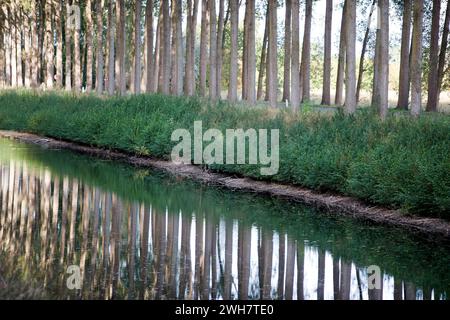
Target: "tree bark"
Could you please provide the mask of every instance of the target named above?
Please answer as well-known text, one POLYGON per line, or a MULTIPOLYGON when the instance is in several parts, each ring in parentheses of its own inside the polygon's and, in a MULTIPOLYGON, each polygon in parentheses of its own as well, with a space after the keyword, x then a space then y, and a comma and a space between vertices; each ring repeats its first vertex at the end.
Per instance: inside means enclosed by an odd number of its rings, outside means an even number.
POLYGON ((356 79, 355 75, 356 61, 355 49, 356 45, 356 5, 355 1, 346 0, 347 4, 346 13, 346 57, 346 95, 345 110, 347 114, 353 114, 356 110, 356 79))
POLYGON ((198 6, 199 0, 187 0, 187 9, 186 42, 186 53, 185 72, 184 87, 184 91, 186 95, 191 96, 195 94, 195 78, 194 73, 195 59, 194 55, 195 51, 195 40, 197 17, 198 6))
POLYGON ((231 20, 231 36, 230 69, 230 74, 228 95, 228 99, 232 102, 236 102, 237 98, 238 66, 238 32, 239 10, 239 0, 230 0, 231 20))
POLYGON ((94 55, 93 48, 93 43, 94 25, 92 13, 92 0, 86 0, 86 30, 85 34, 86 52, 87 50, 86 57, 86 92, 91 92, 93 87, 93 60, 94 55))
POLYGON ((292 0, 292 46, 291 69, 291 85, 290 98, 292 107, 294 111, 298 110, 300 106, 300 84, 299 61, 299 48, 299 33, 300 35, 299 26, 299 0, 292 0))
POLYGON ((267 58, 266 59, 267 53, 268 31, 269 26, 268 11, 268 5, 266 11, 265 25, 262 48, 261 52, 259 69, 258 80, 257 99, 259 100, 263 99, 263 93, 264 71, 267 70, 266 62, 267 58))
POLYGON ((268 94, 270 106, 273 108, 277 107, 278 78, 277 57, 277 4, 276 0, 268 0, 269 8, 268 10, 269 14, 269 24, 268 47, 268 90, 268 94))
POLYGON ((147 0, 146 7, 145 20, 146 36, 145 40, 146 46, 146 60, 145 58, 146 63, 145 67, 146 87, 146 92, 149 93, 154 91, 154 64, 153 57, 154 59, 153 50, 153 4, 154 6, 153 0, 147 0))
POLYGON ((333 5, 333 0, 327 0, 326 3, 325 29, 324 44, 324 53, 323 76, 322 101, 321 104, 324 105, 331 105, 331 59, 332 37, 332 27, 333 5))
POLYGON ((291 75, 290 71, 291 61, 291 49, 292 43, 291 28, 292 0, 286 0, 285 17, 285 28, 284 51, 284 66, 283 89, 283 94, 282 101, 288 101, 290 98, 290 79, 291 75))
POLYGON ((248 18, 247 43, 244 45, 246 49, 247 56, 247 60, 246 67, 247 68, 246 75, 247 79, 246 86, 246 99, 249 104, 253 104, 256 100, 256 87, 255 89, 256 81, 256 64, 255 41, 255 0, 248 0, 247 5, 249 13, 248 18))
POLYGON ((126 81, 125 58, 126 50, 125 27, 125 17, 126 13, 124 0, 116 0, 116 15, 117 19, 116 26, 117 41, 116 64, 116 73, 117 89, 120 95, 125 95, 126 91, 126 81))
POLYGON ((379 49, 377 61, 378 63, 378 90, 376 94, 379 96, 375 100, 377 104, 376 106, 380 117, 384 119, 387 115, 388 109, 388 97, 389 75, 389 0, 378 0, 379 11, 378 15, 379 27, 379 49))
POLYGON ((115 88, 115 26, 114 5, 113 0, 109 0, 108 7, 108 36, 109 34, 108 40, 108 94, 113 96, 115 88))
POLYGON ((311 35, 312 13, 312 0, 306 0, 305 17, 305 26, 303 44, 302 52, 301 73, 301 90, 302 102, 306 102, 310 101, 310 85, 311 53, 311 35))
POLYGON ((215 0, 208 0, 209 2, 208 9, 209 7, 210 25, 210 63, 209 84, 209 91, 210 99, 215 100, 217 96, 217 22, 215 0))
POLYGON ((201 23, 200 56, 200 67, 199 74, 200 72, 199 87, 199 92, 200 96, 205 96, 206 92, 207 67, 208 38, 208 0, 202 0, 202 8, 201 23))
POLYGON ((422 106, 422 42, 423 16, 424 4, 423 0, 415 0, 413 6, 413 15, 414 19, 413 26, 413 33, 412 46, 410 70, 411 78, 411 114, 416 117, 420 114, 422 106))
POLYGON ((45 15, 46 19, 45 24, 45 34, 46 66, 46 87, 49 89, 53 88, 54 73, 53 52, 53 40, 52 19, 52 15, 53 11, 51 2, 45 2, 45 15))
POLYGON ((439 104, 440 94, 442 89, 442 85, 446 60, 446 55, 447 51, 448 41, 450 25, 450 0, 447 4, 446 14, 443 31, 442 38, 441 49, 439 58, 438 75, 438 82, 437 101, 436 105, 439 106, 439 104))
POLYGON ((345 0, 342 13, 340 37, 339 54, 338 60, 337 79, 336 84, 335 105, 342 105, 343 103, 344 76, 345 67, 346 49, 346 18, 347 20, 346 13, 347 2, 345 0))
POLYGON ((219 0, 219 14, 218 18, 217 41, 217 70, 216 74, 217 96, 220 100, 222 97, 222 79, 223 57, 223 48, 224 30, 224 26, 225 0, 219 0))
POLYGON ((56 86, 61 89, 63 85, 63 25, 62 27, 63 5, 62 0, 55 0, 55 21, 57 41, 56 56, 56 86))
MULTIPOLYGON (((74 69, 74 86, 75 92, 79 92, 81 90, 82 82, 81 72, 81 68, 80 37, 81 30, 80 29, 80 25, 76 24, 74 32, 74 55, 73 57, 74 61, 73 65, 74 69)), ((79 5, 79 0, 75 0, 77 1, 74 1, 74 5, 79 5)))
MULTIPOLYGON (((72 40, 71 42, 72 35, 72 31, 69 25, 67 18, 69 14, 69 5, 70 4, 66 3, 66 16, 65 39, 65 87, 66 91, 71 91, 72 89, 72 40)), ((38 48, 36 48, 36 51, 38 51, 38 48)), ((35 44, 38 45, 38 43, 35 44)))
POLYGON ((429 64, 428 83, 428 97, 426 109, 427 112, 437 112, 438 81, 439 82, 438 76, 439 58, 439 42, 440 24, 440 20, 441 0, 433 0, 432 21, 431 31, 430 52, 429 64))
POLYGON ((399 78, 399 93, 397 107, 399 109, 407 110, 409 102, 409 91, 410 73, 409 75, 410 68, 409 64, 410 58, 411 36, 411 28, 412 10, 413 0, 405 0, 403 6, 403 19, 402 30, 401 53, 400 65, 399 78))
POLYGON ((36 3, 32 2, 30 14, 30 29, 31 51, 31 87, 35 89, 38 85, 38 68, 39 54, 38 39, 37 28, 36 24, 37 18, 36 3))
POLYGON ((134 94, 141 94, 141 17, 142 5, 141 0, 136 0, 135 7, 135 15, 134 19, 135 25, 135 29, 134 44, 135 48, 134 67, 134 94))
POLYGON ((373 2, 370 11, 366 29, 365 34, 363 41, 363 43, 360 60, 359 68, 359 72, 357 85, 356 94, 356 102, 358 103, 359 101, 361 88, 362 86, 363 75, 365 70, 364 69, 365 55, 367 51, 368 42, 370 33, 370 29, 373 13, 375 9, 376 4, 376 0, 373 0, 373 2))
MULTIPOLYGON (((24 49, 23 57, 24 67, 24 86, 27 88, 31 88, 31 50, 30 27, 30 20, 26 13, 23 17, 23 27, 24 49)), ((0 86, 3 79, 3 68, 3 64, 0 63, 0 77, 2 77, 0 80, 0 86)), ((3 50, 2 45, 2 37, 0 34, 0 55, 3 50)), ((61 42, 58 40, 59 46, 61 46, 61 42)), ((0 33, 2 32, 0 29, 0 33)))
POLYGON ((97 35, 97 53, 96 58, 97 62, 96 79, 96 89, 97 93, 101 95, 103 92, 104 87, 103 83, 104 79, 104 66, 103 43, 103 0, 96 0, 97 35))

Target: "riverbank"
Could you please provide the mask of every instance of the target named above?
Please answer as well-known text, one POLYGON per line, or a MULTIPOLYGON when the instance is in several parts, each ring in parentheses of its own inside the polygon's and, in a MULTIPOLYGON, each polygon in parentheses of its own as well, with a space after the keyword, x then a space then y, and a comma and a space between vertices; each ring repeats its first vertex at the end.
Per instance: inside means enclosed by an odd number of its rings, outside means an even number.
POLYGON ((9 131, 0 131, 0 137, 18 140, 22 142, 35 144, 48 148, 69 150, 102 158, 121 161, 140 167, 151 167, 166 171, 172 174, 196 180, 206 184, 224 187, 235 190, 265 194, 300 202, 336 214, 350 216, 354 218, 404 228, 423 235, 430 236, 433 240, 438 239, 450 240, 450 222, 435 218, 422 218, 404 215, 399 211, 370 205, 351 197, 346 197, 328 193, 320 193, 295 186, 254 180, 249 178, 236 178, 228 175, 206 171, 197 166, 189 165, 178 165, 172 162, 154 159, 141 156, 135 156, 122 152, 107 150, 66 141, 57 140, 32 134, 9 131))
POLYGON ((247 177, 259 182, 287 184, 313 191, 318 194, 341 194, 374 206, 385 207, 396 212, 402 217, 406 214, 450 220, 450 117, 445 115, 426 114, 418 119, 413 119, 402 113, 391 113, 386 121, 381 121, 367 110, 362 110, 353 117, 347 117, 338 112, 333 114, 316 111, 314 107, 307 107, 297 116, 285 110, 274 110, 258 107, 233 106, 226 103, 213 104, 194 98, 182 98, 157 95, 145 95, 121 98, 109 98, 61 93, 40 93, 28 91, 2 91, 0 95, 0 129, 34 133, 40 135, 138 156, 169 160, 174 143, 170 139, 174 129, 185 128, 191 131, 195 120, 203 121, 203 128, 216 128, 223 131, 229 128, 280 129, 280 171, 274 176, 260 176, 259 167, 248 165, 210 165, 204 169, 231 176, 247 177))

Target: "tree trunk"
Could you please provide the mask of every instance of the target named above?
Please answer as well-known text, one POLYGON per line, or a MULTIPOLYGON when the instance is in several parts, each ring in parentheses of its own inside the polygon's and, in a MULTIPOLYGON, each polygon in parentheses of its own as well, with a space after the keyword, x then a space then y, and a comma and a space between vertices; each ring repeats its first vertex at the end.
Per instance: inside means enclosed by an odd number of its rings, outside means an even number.
POLYGON ((230 74, 228 95, 228 99, 232 102, 236 102, 237 98, 237 90, 238 74, 237 76, 238 68, 238 32, 239 10, 239 0, 230 0, 231 20, 231 38, 230 61, 230 74))
POLYGON ((266 9, 265 27, 264 32, 262 48, 261 53, 258 80, 257 99, 260 100, 263 98, 263 92, 264 72, 267 68, 266 63, 268 35, 269 21, 268 16, 268 9, 266 9))
MULTIPOLYGON (((70 14, 69 9, 69 5, 70 4, 66 3, 66 16, 65 39, 65 87, 66 91, 71 91, 72 89, 72 42, 71 40, 73 31, 70 26, 67 18, 70 14)), ((36 47, 39 43, 35 43, 36 47)), ((38 51, 38 48, 36 48, 36 51, 38 51)))
MULTIPOLYGON (((74 79, 75 91, 78 92, 80 91, 82 86, 81 67, 80 40, 81 26, 77 24, 76 24, 74 32, 74 64, 73 62, 74 68, 74 79)), ((74 5, 79 5, 79 0, 74 1, 74 5)))
POLYGON ((444 23, 444 27, 442 37, 441 49, 439 58, 438 77, 438 82, 437 101, 436 105, 439 106, 440 93, 441 93, 443 77, 444 75, 444 70, 446 61, 446 57, 448 42, 449 33, 450 25, 450 0, 447 5, 445 22, 444 23))
POLYGON ((195 94, 195 78, 194 74, 195 60, 194 53, 195 55, 195 42, 196 38, 195 36, 196 32, 197 13, 199 0, 187 0, 187 9, 186 42, 186 56, 185 69, 184 90, 185 94, 191 96, 195 94))
POLYGON ((347 20, 346 13, 347 2, 345 0, 342 13, 340 37, 339 54, 338 60, 337 79, 336 84, 335 105, 342 105, 343 103, 344 76, 345 67, 346 49, 346 18, 347 20))
POLYGON ((217 96, 220 100, 222 97, 222 78, 223 56, 223 50, 224 28, 224 14, 225 10, 224 5, 225 0, 219 0, 219 15, 218 19, 217 40, 217 70, 216 74, 217 96))
POLYGON ((363 43, 360 60, 359 69, 358 79, 356 93, 356 102, 358 103, 359 101, 361 88, 362 84, 363 76, 365 70, 364 69, 365 55, 367 51, 368 42, 370 33, 370 29, 373 13, 375 9, 376 4, 376 0, 373 0, 372 6, 370 11, 367 25, 364 38, 363 43))
POLYGON ((146 92, 150 93, 154 91, 154 65, 153 56, 154 58, 153 51, 153 4, 154 6, 153 0, 148 0, 146 4, 145 22, 146 34, 145 42, 146 44, 146 60, 145 58, 146 63, 145 67, 146 87, 146 92))
POLYGON ((397 107, 399 109, 407 110, 409 101, 409 91, 410 73, 409 75, 410 68, 409 63, 410 57, 411 35, 411 28, 412 8, 413 0, 405 0, 403 6, 403 21, 402 30, 401 53, 400 65, 399 78, 399 93, 397 107))
POLYGON ((310 85, 311 53, 311 35, 312 13, 312 0, 306 0, 305 17, 305 26, 303 44, 302 52, 301 75, 301 88, 302 102, 306 102, 310 101, 310 85))
POLYGON ((103 92, 104 87, 103 83, 104 79, 104 66, 103 43, 103 0, 96 0, 97 35, 97 53, 96 58, 97 62, 96 79, 96 87, 97 93, 101 95, 103 92))
POLYGON ((430 52, 429 70, 428 79, 428 98, 427 102, 426 111, 431 112, 436 112, 437 110, 438 83, 439 81, 438 77, 439 55, 439 42, 440 24, 440 20, 441 0, 433 0, 432 21, 431 31, 430 52))
POLYGON ((412 46, 410 70, 411 78, 411 114, 416 117, 420 114, 422 106, 422 39, 424 4, 423 0, 415 0, 413 6, 413 15, 414 19, 413 26, 413 31, 412 46))
POLYGON ((245 44, 247 56, 247 61, 246 65, 247 69, 246 74, 247 79, 246 86, 246 99, 249 104, 253 104, 256 100, 256 87, 255 89, 256 81, 256 64, 255 41, 255 0, 248 0, 247 3, 249 13, 248 18, 247 43, 245 44))
MULTIPOLYGON (((30 20, 28 16, 24 14, 23 20, 24 24, 23 25, 24 51, 23 61, 24 63, 24 84, 26 88, 31 88, 31 50, 30 27, 30 20)), ((0 64, 0 78, 3 74, 3 64, 0 64)), ((0 34, 0 53, 2 50, 2 37, 0 34)), ((61 46, 61 41, 58 41, 59 46, 61 46)), ((0 87, 2 80, 4 79, 0 79, 0 87)))
POLYGON ((286 0, 285 17, 285 28, 284 51, 284 66, 283 89, 283 94, 282 101, 284 102, 290 100, 290 79, 291 75, 290 71, 291 61, 291 47, 292 43, 291 28, 292 1, 293 0, 286 0))
POLYGON ((268 8, 269 18, 269 24, 268 47, 268 75, 267 73, 268 81, 268 94, 270 106, 273 108, 277 107, 278 76, 277 59, 277 4, 276 0, 268 0, 269 10, 268 8))
POLYGON ((388 98, 389 76, 389 0, 379 0, 378 4, 379 8, 378 14, 379 32, 379 49, 377 61, 378 63, 378 90, 377 92, 378 96, 375 100, 377 103, 376 107, 381 118, 383 119, 387 116, 388 108, 388 98))
POLYGON ((201 28, 200 51, 200 67, 199 74, 200 72, 199 87, 199 92, 200 96, 205 96, 206 92, 207 67, 208 38, 207 36, 208 32, 208 10, 207 6, 208 4, 208 0, 202 0, 201 28))
POLYGON ((116 67, 116 73, 117 89, 120 95, 125 95, 126 91, 126 81, 125 58, 126 50, 125 27, 125 16, 126 16, 124 0, 116 0, 116 13, 117 21, 116 25, 117 27, 116 31, 117 37, 116 67))
POLYGON ((86 92, 91 92, 93 87, 93 42, 94 24, 92 14, 92 0, 86 0, 86 26, 85 39, 87 55, 86 60, 86 92))
POLYGON ((12 6, 11 4, 10 15, 11 19, 10 20, 10 26, 11 52, 11 84, 13 88, 17 87, 17 41, 16 20, 16 9, 14 3, 12 6))
POLYGON ((293 110, 297 111, 300 106, 300 84, 299 61, 299 48, 299 33, 300 35, 299 26, 299 0, 292 0, 292 42, 291 73, 291 86, 290 97, 291 103, 293 110))
POLYGON ((331 59, 332 37, 332 27, 333 5, 333 0, 327 0, 326 3, 325 31, 324 42, 324 56, 323 79, 322 100, 321 105, 331 105, 331 59))
POLYGON ((109 0, 108 7, 108 36, 109 34, 108 40, 108 94, 113 96, 115 87, 115 26, 114 5, 113 0, 109 0))
POLYGON ((175 53, 176 51, 176 60, 172 62, 176 65, 175 94, 179 96, 183 94, 183 56, 182 52, 183 48, 182 23, 182 0, 176 0, 176 10, 175 10, 177 18, 176 21, 176 35, 174 35, 176 38, 175 46, 176 48, 175 53))
POLYGON ((248 56, 246 44, 248 43, 248 31, 249 17, 248 4, 248 0, 246 0, 246 5, 243 26, 244 24, 243 37, 242 58, 241 82, 241 87, 242 100, 246 100, 247 98, 247 62, 248 56))
POLYGON ((170 57, 171 45, 171 30, 170 26, 171 24, 169 2, 171 0, 162 0, 163 18, 163 38, 162 36, 163 52, 164 57, 163 59, 162 82, 162 94, 170 94, 170 81, 171 61, 170 57))
POLYGON ((53 12, 52 7, 52 2, 45 2, 45 16, 46 20, 45 25, 45 34, 46 66, 46 87, 49 89, 53 88, 54 74, 53 51, 54 47, 53 46, 53 39, 52 20, 52 16, 53 12))
POLYGON ((56 56, 56 85, 59 89, 63 87, 63 25, 62 27, 63 5, 62 0, 55 0, 55 21, 57 41, 56 56))
POLYGON ((30 29, 31 51, 31 87, 35 89, 38 85, 38 74, 39 70, 38 68, 39 54, 38 39, 37 28, 36 24, 37 18, 36 3, 33 2, 31 6, 30 17, 30 29))
POLYGON ((355 52, 356 42, 356 3, 353 1, 346 0, 347 4, 346 15, 346 59, 346 96, 345 109, 347 114, 353 114, 356 110, 356 79, 355 75, 356 63, 356 56, 355 52))
POLYGON ((215 0, 208 0, 209 4, 210 26, 210 62, 209 85, 209 94, 211 99, 215 101, 217 94, 217 35, 217 20, 216 15, 215 0))
POLYGON ((135 18, 134 16, 135 28, 134 44, 135 48, 134 65, 134 94, 141 94, 141 15, 142 7, 141 0, 136 0, 135 7, 135 18))

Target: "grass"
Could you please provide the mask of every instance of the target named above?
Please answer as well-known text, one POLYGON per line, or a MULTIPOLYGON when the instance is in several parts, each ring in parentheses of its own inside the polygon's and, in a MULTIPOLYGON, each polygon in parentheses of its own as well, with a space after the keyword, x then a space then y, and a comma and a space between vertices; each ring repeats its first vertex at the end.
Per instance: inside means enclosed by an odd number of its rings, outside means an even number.
POLYGON ((330 191, 353 196, 371 203, 400 209, 409 214, 450 219, 450 116, 426 114, 416 120, 400 112, 392 112, 385 121, 381 121, 369 110, 360 110, 355 116, 347 117, 339 112, 334 114, 317 112, 314 107, 309 107, 297 116, 286 110, 275 111, 262 107, 233 106, 223 102, 214 104, 195 98, 181 98, 158 95, 145 95, 121 98, 101 98, 93 96, 78 96, 66 93, 36 93, 29 91, 2 91, 0 95, 0 129, 25 131, 97 146, 165 159, 169 159, 174 143, 169 140, 173 130, 180 128, 192 129, 194 121, 203 120, 203 128, 219 128, 223 133, 226 128, 255 128, 280 129, 280 169, 277 175, 270 177, 260 176, 259 166, 229 166, 213 165, 210 169, 261 179, 267 179, 299 185, 320 191, 330 191))

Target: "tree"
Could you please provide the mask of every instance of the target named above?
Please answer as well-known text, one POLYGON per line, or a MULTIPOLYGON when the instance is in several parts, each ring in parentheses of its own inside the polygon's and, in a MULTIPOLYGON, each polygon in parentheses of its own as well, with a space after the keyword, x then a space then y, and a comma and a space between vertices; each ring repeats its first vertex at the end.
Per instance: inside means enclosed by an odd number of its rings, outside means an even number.
POLYGON ((231 102, 235 102, 237 99, 237 87, 238 75, 237 76, 238 69, 238 32, 239 10, 239 0, 230 0, 231 20, 231 37, 230 60, 230 75, 228 93, 228 98, 231 102))
MULTIPOLYGON (((72 36, 73 28, 70 24, 69 20, 67 18, 70 14, 70 7, 68 3, 66 3, 67 7, 65 35, 65 87, 66 91, 72 90, 72 42, 71 40, 72 36)), ((38 52, 39 43, 36 40, 34 44, 35 46, 35 52, 36 68, 37 70, 37 62, 39 53, 38 52)), ((37 87, 37 73, 39 72, 35 69, 36 75, 35 74, 37 87)))
POLYGON ((255 88, 256 82, 256 65, 255 42, 255 0, 247 0, 246 5, 246 23, 244 23, 245 28, 244 37, 244 46, 243 69, 243 84, 243 99, 247 100, 248 103, 253 104, 256 99, 256 92, 255 88))
POLYGON ((108 47, 108 94, 113 96, 115 87, 115 67, 114 63, 115 59, 115 29, 114 8, 114 4, 113 0, 108 0, 108 37, 107 41, 108 47))
POLYGON ((93 45, 93 40, 94 26, 92 14, 92 0, 86 0, 86 30, 85 34, 86 48, 87 53, 86 54, 86 92, 90 92, 93 87, 93 62, 94 58, 93 45))
POLYGON ((356 41, 356 3, 353 1, 346 0, 346 25, 345 29, 346 33, 345 37, 346 39, 346 82, 345 91, 346 93, 345 110, 347 114, 353 114, 356 110, 356 79, 355 75, 356 59, 355 53, 356 41))
POLYGON ((300 85, 299 62, 299 0, 292 0, 292 46, 291 69, 290 67, 291 75, 291 83, 290 98, 293 109, 296 110, 300 107, 300 85))
POLYGON ((285 28, 284 51, 284 66, 283 89, 283 94, 282 101, 288 101, 290 97, 290 81, 291 73, 290 75, 291 57, 291 48, 292 44, 291 35, 291 24, 292 4, 292 0, 286 0, 285 17, 285 28))
POLYGON ((173 14, 172 18, 173 24, 172 51, 172 63, 172 94, 181 95, 183 91, 183 81, 182 77, 183 73, 183 68, 182 45, 183 40, 182 37, 182 0, 173 0, 173 14))
POLYGON ((199 0, 187 0, 187 6, 186 45, 186 55, 185 68, 184 89, 184 93, 190 96, 194 94, 195 92, 194 61, 195 62, 194 56, 195 48, 195 40, 197 17, 198 6, 199 0))
POLYGON ((134 18, 135 26, 134 47, 135 45, 134 66, 134 94, 140 94, 141 90, 141 15, 142 7, 141 0, 136 0, 135 7, 135 13, 134 18))
POLYGON ((62 88, 63 84, 63 27, 62 23, 63 19, 62 20, 63 14, 63 7, 62 0, 55 0, 55 4, 56 8, 55 13, 55 17, 56 35, 57 39, 56 44, 57 44, 56 59, 56 84, 58 88, 62 88))
MULTIPOLYGON (((36 3, 32 2, 31 6, 30 15, 30 29, 31 51, 31 87, 36 88, 38 85, 38 66, 39 54, 38 39, 36 23, 37 19, 36 3)), ((67 53, 66 58, 67 60, 67 53)))
POLYGON ((403 20, 402 29, 401 52, 400 66, 399 77, 399 88, 397 108, 400 109, 407 110, 409 101, 409 91, 410 73, 409 75, 410 68, 409 63, 410 57, 411 35, 412 6, 413 2, 412 0, 405 0, 403 4, 403 20))
POLYGON ((162 72, 162 94, 170 94, 170 81, 171 61, 170 57, 171 43, 170 13, 169 6, 169 0, 162 0, 163 18, 163 35, 161 43, 163 46, 163 62, 162 67, 163 65, 162 72))
POLYGON ((96 58, 97 62, 96 79, 96 89, 98 94, 102 94, 104 86, 103 87, 104 75, 104 66, 103 43, 103 0, 96 0, 97 35, 97 53, 96 58))
POLYGON ((217 69, 216 76, 217 94, 219 98, 221 98, 222 88, 222 79, 223 57, 223 50, 224 28, 224 13, 225 9, 224 6, 225 0, 219 0, 219 15, 218 19, 217 40, 217 69))
POLYGON ((53 88, 54 72, 53 53, 54 55, 53 48, 54 50, 53 42, 53 38, 52 19, 51 19, 53 11, 51 2, 45 2, 45 13, 46 17, 45 22, 45 46, 46 54, 45 52, 46 66, 46 84, 47 88, 53 88))
POLYGON ((439 44, 440 22, 441 0, 433 0, 432 19, 431 33, 429 65, 428 82, 428 99, 426 109, 426 111, 431 112, 437 111, 438 84, 439 80, 438 72, 439 64, 439 44))
POLYGON ((423 14, 424 4, 423 0, 415 0, 413 6, 413 30, 412 43, 410 71, 411 79, 411 114, 416 117, 420 114, 422 106, 422 38, 423 18, 423 14))
POLYGON ((445 18, 443 31, 442 38, 441 49, 439 58, 438 77, 437 101, 436 105, 439 105, 439 100, 442 87, 443 78, 444 74, 444 69, 446 62, 446 55, 447 51, 449 34, 450 26, 450 1, 447 2, 446 16, 445 18))
POLYGON ((210 58, 209 87, 209 94, 211 99, 215 100, 217 96, 217 22, 215 0, 208 0, 208 5, 210 21, 210 52, 209 50, 210 58))
POLYGON ((265 20, 265 26, 263 38, 263 42, 261 52, 259 70, 258 78, 257 93, 257 99, 260 100, 263 98, 263 91, 264 71, 268 69, 267 68, 266 61, 267 63, 267 53, 268 31, 269 23, 268 15, 269 17, 268 10, 268 5, 266 9, 265 20))
POLYGON ((302 102, 306 102, 310 100, 310 80, 311 58, 311 34, 312 12, 312 0, 306 0, 305 5, 306 5, 305 12, 305 25, 303 42, 302 55, 300 74, 302 102))
MULTIPOLYGON (((74 36, 73 34, 74 40, 74 53, 73 57, 74 61, 73 60, 74 76, 74 90, 78 93, 81 89, 82 84, 81 69, 80 39, 81 35, 81 27, 79 23, 75 23, 74 36)), ((79 5, 79 0, 75 0, 74 3, 75 5, 79 5)))
POLYGON ((208 6, 208 0, 202 0, 201 28, 200 43, 200 52, 199 81, 199 92, 200 96, 205 96, 206 92, 207 68, 207 63, 208 41, 207 37, 208 31, 208 24, 209 24, 208 20, 209 18, 207 4, 208 6))
POLYGON ((379 8, 378 13, 378 18, 379 28, 377 36, 380 38, 376 40, 379 44, 379 49, 377 52, 377 57, 375 58, 377 62, 376 66, 378 75, 378 81, 377 92, 374 92, 376 106, 381 118, 385 118, 388 110, 388 97, 389 75, 389 0, 378 0, 378 4, 379 8))
POLYGON ((153 0, 149 0, 146 2, 145 21, 145 37, 146 51, 145 62, 146 92, 154 92, 154 73, 153 50, 153 0))
POLYGON ((116 15, 117 19, 116 26, 117 43, 116 60, 116 73, 117 89, 120 95, 125 95, 126 91, 126 82, 125 59, 126 50, 125 27, 125 17, 126 13, 124 0, 116 0, 116 15))
POLYGON ((338 62, 337 77, 336 84, 335 105, 342 105, 343 101, 344 76, 345 67, 346 49, 346 18, 347 20, 346 13, 347 1, 345 1, 343 7, 341 23, 340 36, 339 53, 338 62))
POLYGON ((331 59, 332 37, 332 27, 333 5, 333 0, 326 0, 326 14, 325 18, 324 47, 323 77, 322 100, 321 105, 331 105, 331 59))
POLYGON ((276 0, 268 0, 269 25, 268 44, 268 75, 267 73, 268 81, 268 94, 270 105, 273 109, 277 107, 277 94, 278 80, 277 73, 278 75, 277 64, 277 13, 276 15, 277 8, 277 4, 276 0))

